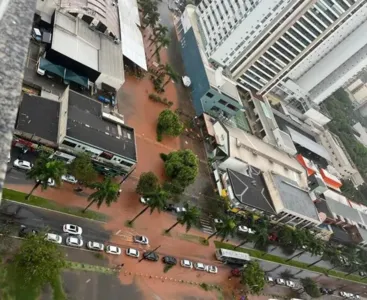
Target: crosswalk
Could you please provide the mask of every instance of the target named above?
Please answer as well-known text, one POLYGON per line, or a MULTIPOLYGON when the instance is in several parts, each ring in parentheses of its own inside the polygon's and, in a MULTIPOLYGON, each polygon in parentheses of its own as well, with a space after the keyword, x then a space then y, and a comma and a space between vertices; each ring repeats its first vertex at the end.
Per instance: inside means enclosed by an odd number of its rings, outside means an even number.
POLYGON ((209 234, 215 233, 214 232, 215 229, 213 227, 210 219, 206 217, 202 217, 201 219, 200 217, 200 224, 202 228, 202 231, 209 234))

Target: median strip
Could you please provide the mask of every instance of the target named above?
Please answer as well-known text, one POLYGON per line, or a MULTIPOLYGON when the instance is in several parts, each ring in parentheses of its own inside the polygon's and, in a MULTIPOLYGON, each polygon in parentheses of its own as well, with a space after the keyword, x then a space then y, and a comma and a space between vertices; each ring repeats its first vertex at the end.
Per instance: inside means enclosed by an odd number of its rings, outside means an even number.
POLYGON ((286 261, 286 259, 275 255, 269 254, 255 249, 239 248, 235 249, 234 250, 235 246, 231 244, 218 241, 214 241, 216 248, 220 248, 232 250, 249 254, 252 257, 258 258, 258 259, 295 267, 301 269, 323 274, 328 274, 327 276, 338 278, 345 280, 352 281, 360 283, 367 284, 367 280, 355 275, 346 276, 346 273, 338 271, 332 270, 328 271, 328 269, 316 266, 312 266, 308 267, 308 264, 294 260, 286 261))
POLYGON ((27 194, 17 191, 5 188, 3 190, 3 199, 16 202, 23 203, 23 204, 42 208, 74 216, 83 218, 102 222, 106 222, 108 220, 108 216, 101 213, 88 210, 84 213, 83 213, 81 208, 73 207, 69 207, 63 206, 51 200, 36 196, 31 196, 28 201, 24 198, 27 194))

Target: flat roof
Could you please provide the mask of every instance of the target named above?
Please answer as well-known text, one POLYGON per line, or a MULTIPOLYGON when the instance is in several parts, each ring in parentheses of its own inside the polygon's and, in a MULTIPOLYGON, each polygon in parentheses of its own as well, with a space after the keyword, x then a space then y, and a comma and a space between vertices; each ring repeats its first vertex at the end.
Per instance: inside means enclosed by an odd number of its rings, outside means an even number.
POLYGON ((293 157, 288 154, 265 142, 255 136, 248 133, 238 128, 226 126, 229 136, 229 149, 231 157, 235 157, 263 171, 271 171, 289 178, 297 182, 302 187, 307 187, 307 177, 306 172, 302 165, 293 157))
POLYGON ((94 100, 83 95, 70 90, 69 95, 68 117, 67 128, 67 136, 76 139, 105 150, 125 157, 135 161, 137 160, 135 141, 134 129, 125 125, 112 123, 102 118, 102 104, 94 100))
POLYGON ((64 14, 56 11, 54 24, 52 44, 51 48, 56 51, 92 69, 118 79, 124 82, 124 71, 123 56, 121 46, 114 43, 113 39, 90 28, 86 22, 70 15, 64 14))
POLYGON ((19 107, 17 123, 14 129, 28 133, 52 142, 57 143, 58 135, 60 104, 58 101, 54 101, 49 99, 33 95, 23 94, 23 97, 19 107))
POLYGON ((205 69, 209 84, 220 92, 224 93, 224 94, 238 102, 242 105, 242 104, 236 83, 231 80, 223 75, 221 70, 220 68, 216 70, 213 69, 206 65, 205 64, 205 69))
POLYGON ((227 168, 228 179, 229 178, 235 198, 242 204, 252 207, 265 212, 269 214, 274 214, 275 210, 272 204, 271 198, 263 178, 260 170, 254 167, 250 166, 252 171, 248 174, 249 176, 227 168))
POLYGON ((319 222, 320 221, 317 210, 308 192, 299 188, 297 185, 297 183, 283 176, 273 174, 273 182, 275 183, 277 190, 283 205, 287 210, 292 211, 300 215, 303 215, 311 219, 313 219, 319 222))
POLYGON ((119 0, 118 5, 120 24, 121 45, 123 54, 142 69, 147 70, 147 66, 145 50, 143 38, 142 33, 140 29, 140 21, 139 14, 138 5, 136 0, 119 0))

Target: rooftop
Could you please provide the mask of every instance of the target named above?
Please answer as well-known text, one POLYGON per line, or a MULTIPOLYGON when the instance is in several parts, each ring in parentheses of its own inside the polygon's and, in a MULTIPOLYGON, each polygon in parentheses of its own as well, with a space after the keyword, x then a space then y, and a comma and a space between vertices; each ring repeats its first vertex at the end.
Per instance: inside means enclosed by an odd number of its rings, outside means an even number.
POLYGON ((20 105, 18 112, 18 119, 15 128, 17 130, 32 134, 36 136, 47 140, 52 142, 57 143, 58 131, 58 120, 60 109, 60 102, 51 100, 37 96, 27 94, 23 94, 23 98, 20 105))
POLYGON ((112 38, 91 29, 86 22, 72 16, 56 11, 54 24, 52 44, 52 49, 92 69, 118 79, 124 81, 124 71, 123 56, 121 46, 115 43, 112 38))
POLYGON ((205 65, 206 74, 210 85, 217 90, 222 93, 242 104, 236 83, 231 80, 223 75, 222 73, 222 69, 220 68, 216 70, 213 69, 208 66, 205 65))
POLYGON ((68 119, 67 126, 67 136, 76 139, 113 153, 124 156, 134 161, 137 159, 136 154, 134 129, 127 126, 110 122, 102 118, 102 104, 74 91, 70 91, 69 94, 68 119))
POLYGON ((147 71, 147 65, 143 37, 139 27, 140 27, 140 21, 137 0, 118 0, 118 6, 120 22, 120 27, 121 43, 123 54, 133 62, 143 69, 147 71))
POLYGON ((251 166, 251 174, 246 175, 233 170, 227 169, 228 176, 232 187, 233 193, 236 199, 242 204, 252 207, 270 214, 274 214, 275 211, 272 205, 271 199, 263 178, 260 170, 259 170, 251 166))
POLYGON ((297 214, 302 215, 319 222, 319 216, 315 206, 308 192, 298 187, 297 183, 283 176, 273 174, 273 181, 280 197, 280 199, 284 208, 297 214))
POLYGON ((240 129, 226 126, 229 136, 229 152, 231 157, 235 157, 265 172, 271 171, 289 178, 298 183, 302 187, 307 187, 307 177, 305 169, 301 165, 295 158, 271 145, 248 133, 247 133, 240 129))

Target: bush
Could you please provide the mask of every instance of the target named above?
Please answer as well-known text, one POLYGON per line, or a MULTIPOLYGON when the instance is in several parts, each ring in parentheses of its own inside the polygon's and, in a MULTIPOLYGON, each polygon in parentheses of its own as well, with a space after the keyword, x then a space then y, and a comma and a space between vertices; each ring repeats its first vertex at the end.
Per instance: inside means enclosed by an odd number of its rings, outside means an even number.
POLYGON ((148 97, 155 102, 158 102, 163 104, 167 106, 167 107, 171 107, 173 104, 173 102, 172 101, 168 101, 168 99, 167 98, 163 98, 163 99, 159 96, 155 94, 150 93, 148 97))

